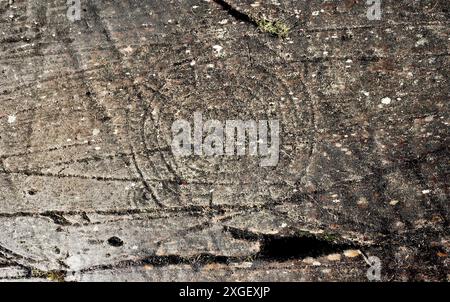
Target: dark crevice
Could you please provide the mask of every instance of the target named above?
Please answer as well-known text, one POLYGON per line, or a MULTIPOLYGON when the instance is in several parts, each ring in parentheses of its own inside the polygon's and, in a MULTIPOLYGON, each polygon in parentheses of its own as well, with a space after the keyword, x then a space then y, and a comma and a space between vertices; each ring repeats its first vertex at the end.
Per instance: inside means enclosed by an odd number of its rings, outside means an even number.
POLYGON ((265 260, 280 261, 294 259, 303 259, 307 257, 317 257, 327 255, 334 253, 339 253, 350 247, 349 245, 338 244, 334 243, 314 237, 277 237, 264 235, 263 244, 260 253, 260 258, 265 260))
POLYGON ((261 244, 260 252, 254 258, 267 261, 282 261, 298 259, 303 259, 309 257, 314 258, 327 255, 334 253, 340 253, 347 249, 360 249, 355 244, 344 240, 336 235, 315 235, 305 232, 295 232, 290 234, 282 235, 278 234, 274 235, 268 234, 257 234, 244 230, 227 227, 226 230, 236 239, 251 241, 259 241, 261 244))
POLYGON ((157 267, 161 267, 169 265, 175 265, 184 264, 191 265, 194 270, 198 269, 205 265, 214 263, 215 264, 228 264, 232 262, 239 261, 243 261, 239 257, 235 257, 219 256, 207 254, 200 254, 193 257, 186 258, 175 255, 165 256, 160 256, 150 257, 143 260, 143 264, 152 265, 157 267))
POLYGON ((127 260, 119 262, 115 264, 109 265, 104 265, 96 266, 81 270, 80 273, 99 270, 109 270, 116 269, 133 266, 143 266, 148 265, 156 267, 165 267, 171 265, 190 265, 193 269, 197 271, 203 266, 210 264, 222 264, 227 265, 234 262, 241 262, 246 260, 246 257, 239 257, 219 256, 205 253, 201 254, 195 255, 191 257, 183 257, 178 255, 156 256, 156 255, 143 258, 139 260, 127 260))
POLYGON ((176 255, 158 256, 154 255, 135 261, 124 261, 111 265, 105 265, 97 266, 82 270, 81 272, 85 272, 99 270, 109 270, 132 266, 138 266, 149 265, 157 267, 163 267, 171 265, 190 265, 194 270, 198 270, 203 266, 210 264, 220 264, 227 265, 247 261, 259 262, 257 261, 280 262, 291 260, 301 260, 308 257, 316 257, 325 256, 334 253, 340 253, 347 249, 360 249, 355 244, 345 241, 337 236, 327 235, 320 237, 305 232, 288 235, 280 235, 256 234, 248 231, 227 227, 225 230, 231 234, 236 239, 261 242, 261 248, 259 252, 253 255, 241 256, 226 256, 207 254, 205 253, 187 257, 176 255))
POLYGON ((82 211, 81 216, 87 223, 91 223, 91 221, 89 217, 86 212, 83 212, 82 211))
MULTIPOLYGON (((96 214, 97 215, 103 215, 126 216, 131 215, 152 214, 156 216, 147 218, 150 220, 169 215, 186 214, 194 216, 217 215, 222 215, 228 211, 237 213, 254 209, 254 206, 238 205, 215 205, 211 207, 209 206, 190 205, 188 206, 184 206, 161 209, 126 209, 106 210, 78 211, 74 210, 64 211, 27 212, 3 213, 0 212, 0 218, 4 217, 8 218, 21 217, 36 217, 43 216, 47 217, 52 216, 63 216, 80 215, 80 216, 96 214)), ((282 202, 274 202, 268 203, 260 209, 271 209, 272 207, 281 203, 282 202)), ((93 224, 102 224, 100 223, 90 222, 93 224)))
POLYGON ((114 236, 110 238, 109 237, 108 241, 107 241, 110 246, 116 247, 120 247, 124 245, 123 239, 122 241, 119 237, 114 236))
POLYGON ((41 216, 47 217, 53 220, 54 223, 61 226, 67 226, 72 225, 64 216, 58 213, 54 212, 48 212, 41 214, 41 216))
POLYGON ((239 21, 248 23, 256 27, 258 27, 258 25, 256 21, 248 15, 244 13, 239 11, 231 5, 225 1, 221 0, 212 0, 219 5, 230 15, 234 18, 239 21))

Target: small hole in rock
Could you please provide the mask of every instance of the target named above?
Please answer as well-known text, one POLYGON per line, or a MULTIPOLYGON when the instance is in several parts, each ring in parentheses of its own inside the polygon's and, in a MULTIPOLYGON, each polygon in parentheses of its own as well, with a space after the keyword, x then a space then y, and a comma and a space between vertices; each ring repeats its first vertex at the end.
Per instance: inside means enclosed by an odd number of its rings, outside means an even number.
POLYGON ((108 244, 112 246, 117 247, 123 246, 124 242, 119 238, 114 236, 114 237, 109 238, 108 240, 108 244))
POLYGON ((38 192, 36 190, 30 189, 32 190, 28 190, 27 193, 28 195, 32 196, 36 194, 38 192))

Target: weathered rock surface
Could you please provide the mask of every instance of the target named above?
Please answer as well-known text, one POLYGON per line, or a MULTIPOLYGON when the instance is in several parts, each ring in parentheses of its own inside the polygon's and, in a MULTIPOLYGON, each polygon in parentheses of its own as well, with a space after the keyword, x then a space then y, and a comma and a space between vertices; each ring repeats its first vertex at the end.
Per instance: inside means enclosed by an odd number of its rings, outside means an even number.
POLYGON ((366 280, 368 255, 381 259, 381 280, 448 280, 449 262, 449 96, 450 2, 446 0, 412 1, 400 0, 383 1, 381 21, 368 21, 366 1, 264 1, 236 0, 116 1, 82 0, 81 21, 71 22, 66 16, 66 0, 0 0, 0 280, 107 281, 343 281, 366 280), (257 120, 278 119, 281 124, 280 160, 276 167, 261 167, 258 157, 174 157, 171 148, 171 124, 177 119, 193 120, 194 112, 202 112, 205 120, 257 120), (279 22, 290 29, 286 38, 261 30, 260 20, 279 22))

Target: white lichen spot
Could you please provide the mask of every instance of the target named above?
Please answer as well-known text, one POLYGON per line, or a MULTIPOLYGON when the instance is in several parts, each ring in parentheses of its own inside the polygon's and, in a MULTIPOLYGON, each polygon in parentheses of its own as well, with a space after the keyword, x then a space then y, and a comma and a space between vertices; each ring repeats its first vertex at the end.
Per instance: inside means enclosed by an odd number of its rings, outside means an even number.
POLYGON ((382 104, 387 105, 391 104, 392 100, 390 99, 392 98, 386 97, 382 99, 381 102, 382 104))
POLYGON ((100 134, 100 130, 98 129, 94 129, 92 132, 93 136, 96 136, 100 134))
POLYGON ((8 116, 8 123, 11 124, 15 123, 16 121, 16 116, 14 115, 10 115, 12 116, 8 116))
POLYGON ((425 38, 421 38, 423 39, 418 40, 415 45, 417 47, 423 46, 427 44, 428 44, 429 41, 425 38))
POLYGON ((364 197, 362 197, 358 199, 357 204, 360 205, 367 205, 368 203, 367 199, 364 197))
POLYGON ((121 50, 122 54, 131 54, 133 52, 133 48, 130 46, 126 46, 128 47, 124 48, 121 50))
POLYGON ((213 48, 216 54, 216 56, 222 56, 223 54, 223 47, 219 45, 214 45, 213 48))
POLYGON ((400 202, 397 200, 393 200, 388 203, 393 206, 394 206, 398 204, 400 202))

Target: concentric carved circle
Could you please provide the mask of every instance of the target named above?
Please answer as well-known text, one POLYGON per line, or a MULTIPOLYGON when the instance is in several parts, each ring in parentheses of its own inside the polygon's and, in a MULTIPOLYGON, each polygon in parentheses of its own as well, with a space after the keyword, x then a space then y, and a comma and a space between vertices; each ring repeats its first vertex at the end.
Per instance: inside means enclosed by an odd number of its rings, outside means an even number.
POLYGON ((161 204, 221 204, 264 203, 268 201, 287 197, 294 191, 295 185, 301 178, 307 166, 312 145, 311 130, 312 124, 310 100, 305 92, 301 79, 301 70, 281 64, 255 64, 241 57, 220 57, 213 63, 207 63, 207 58, 198 58, 195 64, 186 62, 180 67, 166 69, 162 66, 170 66, 177 54, 172 52, 172 56, 167 54, 152 68, 159 71, 151 88, 142 88, 146 96, 142 102, 139 127, 140 137, 146 156, 138 160, 139 166, 161 204), (203 121, 218 120, 224 124, 228 120, 254 121, 269 120, 278 120, 281 127, 280 138, 279 161, 275 167, 261 167, 261 156, 240 156, 198 156, 180 157, 174 156, 171 147, 173 137, 171 127, 175 120, 187 120, 194 130, 194 112, 202 114, 203 121))

